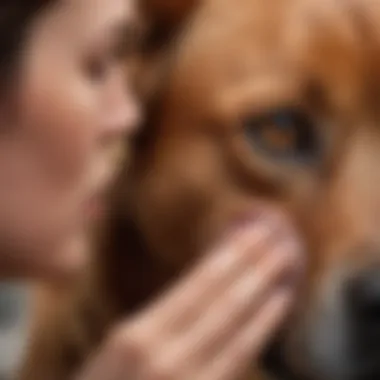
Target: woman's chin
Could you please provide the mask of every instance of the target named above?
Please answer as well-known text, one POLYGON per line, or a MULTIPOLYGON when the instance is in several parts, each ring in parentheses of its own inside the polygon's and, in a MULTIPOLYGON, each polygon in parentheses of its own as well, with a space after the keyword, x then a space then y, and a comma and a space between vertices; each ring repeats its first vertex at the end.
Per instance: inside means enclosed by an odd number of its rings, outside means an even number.
POLYGON ((22 277, 28 277, 34 280, 50 281, 57 282, 64 282, 73 280, 82 274, 86 267, 89 259, 89 239, 86 233, 82 232, 72 236, 68 237, 54 248, 44 250, 44 252, 29 252, 30 255, 33 254, 29 259, 26 267, 29 273, 22 273, 22 277))
POLYGON ((65 243, 54 255, 56 260, 55 267, 55 273, 53 273, 54 278, 70 278, 75 277, 79 274, 86 268, 89 258, 90 244, 90 240, 88 234, 83 232, 74 236, 65 243))

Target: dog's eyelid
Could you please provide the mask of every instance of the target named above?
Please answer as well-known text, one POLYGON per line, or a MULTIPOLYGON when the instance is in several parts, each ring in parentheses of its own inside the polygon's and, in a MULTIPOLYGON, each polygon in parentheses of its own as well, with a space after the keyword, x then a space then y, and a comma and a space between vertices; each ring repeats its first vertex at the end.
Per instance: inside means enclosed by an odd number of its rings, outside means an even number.
POLYGON ((267 120, 275 115, 285 115, 290 113, 297 114, 307 114, 307 108, 300 103, 294 102, 288 101, 290 102, 285 102, 281 104, 276 105, 272 105, 252 112, 247 112, 239 119, 241 124, 245 126, 248 120, 255 123, 261 122, 267 120))

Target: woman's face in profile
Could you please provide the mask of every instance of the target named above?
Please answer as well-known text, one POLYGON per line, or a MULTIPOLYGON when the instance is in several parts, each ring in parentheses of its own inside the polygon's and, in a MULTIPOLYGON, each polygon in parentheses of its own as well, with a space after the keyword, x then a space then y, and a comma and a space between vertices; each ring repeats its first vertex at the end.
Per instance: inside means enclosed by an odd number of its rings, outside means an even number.
POLYGON ((59 0, 49 8, 43 9, 31 25, 21 52, 21 66, 8 107, 1 114, 1 122, 5 131, 0 136, 0 250, 9 256, 0 259, 17 272, 21 270, 33 275, 56 270, 68 270, 80 264, 86 226, 98 213, 102 194, 109 183, 113 165, 113 153, 122 136, 131 132, 138 120, 138 109, 128 84, 128 68, 121 58, 129 31, 135 26, 136 16, 132 0, 59 0))

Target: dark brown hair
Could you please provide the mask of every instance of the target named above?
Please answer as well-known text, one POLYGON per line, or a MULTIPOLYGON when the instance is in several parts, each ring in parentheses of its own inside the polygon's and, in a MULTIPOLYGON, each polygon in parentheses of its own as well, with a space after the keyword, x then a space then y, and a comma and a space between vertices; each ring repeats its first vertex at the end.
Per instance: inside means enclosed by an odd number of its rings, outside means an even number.
POLYGON ((19 63, 20 52, 29 30, 31 24, 41 11, 44 11, 46 7, 60 0, 0 0, 0 85, 1 89, 0 93, 3 93, 5 88, 14 75, 19 63))

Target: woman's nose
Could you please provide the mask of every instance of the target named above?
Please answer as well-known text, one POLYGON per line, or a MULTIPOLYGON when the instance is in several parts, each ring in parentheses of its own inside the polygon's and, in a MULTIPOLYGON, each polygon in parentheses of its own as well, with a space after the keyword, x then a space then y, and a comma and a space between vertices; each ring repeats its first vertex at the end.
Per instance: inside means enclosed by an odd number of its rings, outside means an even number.
POLYGON ((108 99, 107 116, 103 127, 105 134, 109 137, 113 136, 116 137, 120 137, 120 135, 131 135, 135 132, 139 125, 141 120, 141 106, 136 96, 133 92, 131 86, 125 81, 125 77, 121 77, 114 81, 112 88, 109 93, 108 99))

